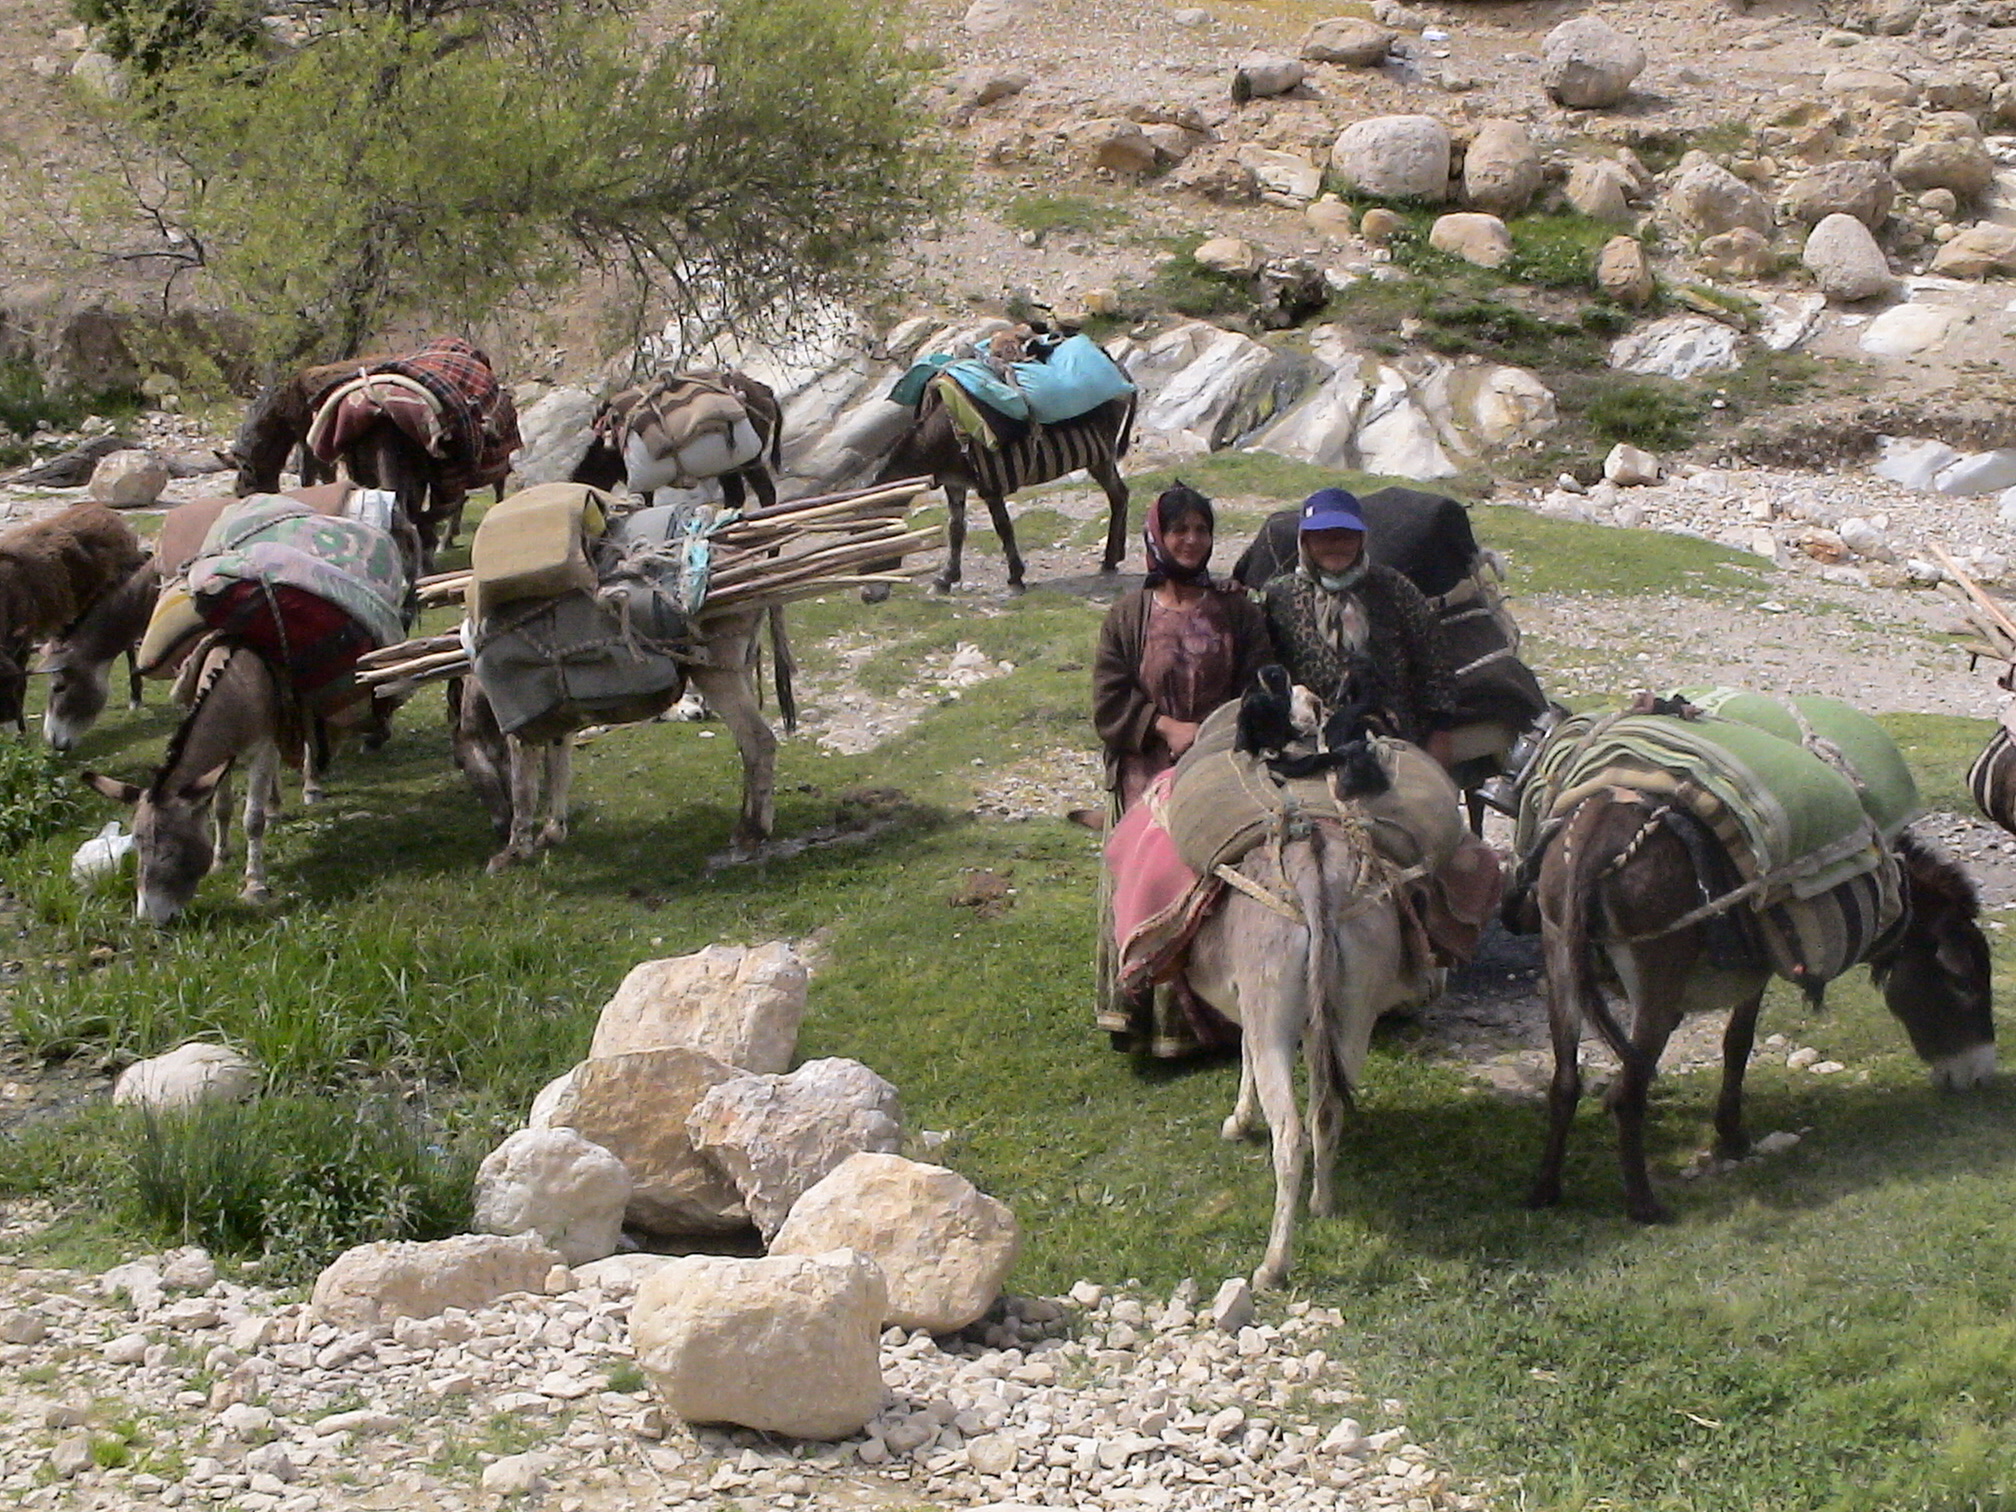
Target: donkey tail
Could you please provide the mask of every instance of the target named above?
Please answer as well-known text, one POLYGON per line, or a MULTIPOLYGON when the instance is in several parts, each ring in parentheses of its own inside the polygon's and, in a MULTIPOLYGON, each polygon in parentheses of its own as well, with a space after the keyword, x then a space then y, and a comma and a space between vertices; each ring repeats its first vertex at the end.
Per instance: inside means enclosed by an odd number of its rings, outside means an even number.
POLYGON ((774 603, 769 606, 767 617, 772 648, 774 680, 782 722, 787 732, 795 732, 798 721, 798 712, 795 700, 795 661, 789 644, 783 603, 774 603))
POLYGON ((1319 830, 1307 840, 1283 847, 1283 878, 1292 888, 1305 921, 1308 943, 1304 962, 1306 1023, 1304 1037, 1312 1106, 1333 1095, 1349 1101, 1351 1080, 1339 1019, 1330 1000, 1335 977, 1334 903, 1330 895, 1325 839, 1319 830))
POLYGON ((1566 877, 1557 927, 1548 934, 1545 969, 1562 1011, 1573 1013, 1579 1021, 1592 1024, 1615 1055, 1627 1064, 1637 1055, 1596 982, 1594 914, 1598 905, 1593 886, 1607 857, 1589 847, 1602 808, 1586 801, 1573 812, 1554 840, 1566 853, 1566 877))

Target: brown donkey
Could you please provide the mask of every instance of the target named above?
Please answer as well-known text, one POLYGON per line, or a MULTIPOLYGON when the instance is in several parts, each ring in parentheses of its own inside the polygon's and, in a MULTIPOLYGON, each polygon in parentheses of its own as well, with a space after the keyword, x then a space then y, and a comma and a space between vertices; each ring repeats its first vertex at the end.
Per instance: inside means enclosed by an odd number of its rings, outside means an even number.
MULTIPOLYGON (((1528 1200, 1536 1207, 1559 1202, 1564 1152, 1582 1084, 1577 1054, 1585 1022, 1594 1026, 1623 1067, 1604 1099, 1616 1119, 1627 1213, 1640 1222, 1664 1221, 1670 1214, 1651 1189, 1645 1150, 1646 1098, 1666 1042, 1684 1015, 1726 1011, 1722 1086, 1716 1109, 1717 1153, 1733 1159, 1750 1148, 1742 1114, 1743 1080, 1770 971, 1710 932, 1748 924, 1749 904, 1740 904, 1717 919, 1700 918, 1703 897, 1720 889, 1702 877, 1693 846, 1658 799, 1613 786, 1584 800, 1553 835, 1540 862, 1537 889, 1555 1062, 1545 1151, 1528 1200), (1628 1014, 1614 1014, 1597 981, 1605 963, 1621 985, 1628 1014)), ((1988 1080, 1995 1068, 1989 956, 1973 886, 1957 866, 1905 834, 1894 845, 1907 907, 1903 924, 1865 958, 1891 1012, 1900 1020, 1936 1085, 1963 1088, 1988 1080)))

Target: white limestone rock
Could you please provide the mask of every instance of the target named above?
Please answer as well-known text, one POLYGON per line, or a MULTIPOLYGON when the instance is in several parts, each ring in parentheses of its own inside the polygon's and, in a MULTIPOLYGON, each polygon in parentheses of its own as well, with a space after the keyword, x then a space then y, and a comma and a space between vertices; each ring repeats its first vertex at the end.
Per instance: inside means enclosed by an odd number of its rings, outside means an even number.
POLYGON ((1971 317, 1963 310, 1949 306, 1913 301, 1886 309, 1864 327, 1858 341, 1859 348, 1872 355, 1888 357, 1909 357, 1941 347, 1956 329, 1969 323, 1971 317))
POLYGON ((1650 300, 1657 288, 1655 276, 1642 244, 1635 237, 1619 235, 1607 242, 1599 252, 1594 276, 1598 288, 1612 299, 1632 307, 1642 306, 1650 300))
POLYGON ((1960 460, 1961 455, 1955 448, 1934 439, 1878 436, 1878 459, 1870 468, 1872 475, 1915 489, 1931 490, 1940 473, 1960 460))
POLYGON ((452 1308, 476 1310, 511 1292, 541 1292, 547 1275, 562 1257, 534 1233, 507 1237, 467 1235, 431 1242, 377 1242, 353 1247, 333 1261, 317 1279, 311 1299, 311 1314, 318 1322, 356 1328, 388 1323, 397 1317, 430 1318, 452 1308))
POLYGON ((1595 17, 1586 15, 1566 20, 1548 33, 1541 46, 1546 93, 1557 103, 1574 108, 1601 109, 1620 104, 1647 63, 1645 50, 1632 38, 1595 17))
POLYGON ((1034 0, 973 0, 962 19, 965 30, 974 36, 985 36, 1007 31, 1033 20, 1039 10, 1034 0))
POLYGON ((1696 315, 1677 315, 1656 320, 1617 339, 1611 346, 1608 365, 1618 370, 1683 380, 1707 372, 1727 370, 1740 365, 1740 335, 1718 321, 1696 315))
POLYGON ((1298 154, 1247 144, 1238 148, 1238 159, 1255 177, 1263 197, 1275 202, 1296 206, 1306 205, 1321 193, 1322 172, 1316 165, 1298 154))
POLYGON ((772 1075, 790 1067, 805 1010, 809 970, 788 942, 775 941, 750 947, 714 944, 686 956, 642 962, 630 971, 600 1015, 589 1052, 591 1059, 675 1047, 697 1050, 746 1071, 772 1075))
POLYGON ((672 1048, 593 1058, 583 1063, 551 1115, 553 1128, 568 1128, 614 1155, 628 1170, 633 1183, 624 1221, 651 1234, 679 1235, 732 1232, 748 1221, 738 1193, 713 1163, 694 1148, 685 1126, 689 1113, 712 1086, 738 1075, 736 1068, 700 1051, 672 1048))
POLYGON ((1625 165, 1608 158, 1579 158, 1570 165, 1563 193, 1571 208, 1592 219, 1621 224, 1630 222, 1634 216, 1630 201, 1639 191, 1634 177, 1625 165))
POLYGON ((1933 483, 1934 490, 1942 494, 1962 496, 1996 493, 2016 485, 2016 450, 1999 449, 1963 455, 1940 470, 1933 483))
POLYGON ((1664 475, 1664 465, 1655 454, 1618 442, 1606 456, 1603 466, 1603 474, 1606 481, 1619 487, 1645 486, 1660 481, 1664 475))
POLYGON ((1347 187, 1381 198, 1412 199, 1439 204, 1448 198, 1452 144, 1448 129, 1436 118, 1423 115, 1375 116, 1352 123, 1339 134, 1331 151, 1331 167, 1347 187))
POLYGON ((512 457, 512 487, 525 488, 547 483, 567 481, 585 456, 593 436, 590 427, 600 402, 596 394, 584 387, 563 384, 550 390, 520 412, 521 449, 512 457))
POLYGON ((1897 287, 1884 253, 1867 225, 1851 214, 1839 211, 1823 218, 1808 235, 1801 258, 1822 294, 1834 303, 1852 303, 1888 295, 1897 287))
POLYGON ((148 450, 128 449, 110 453, 99 460, 93 470, 89 484, 89 498, 113 508, 144 508, 156 504, 171 478, 167 464, 148 450))
POLYGON ((115 1081, 112 1096, 115 1104, 130 1104, 154 1111, 185 1109, 206 1101, 246 1101, 258 1092, 260 1077, 258 1066, 241 1054, 222 1046, 192 1040, 164 1054, 130 1065, 115 1081))
POLYGON ((1266 260, 1265 250, 1250 241, 1234 237, 1216 237, 1203 242, 1192 252, 1192 258, 1199 266, 1218 273, 1241 277, 1255 275, 1266 260))
POLYGON ((484 1158, 476 1177, 473 1227, 480 1233, 508 1235, 530 1232, 540 1235, 571 1267, 615 1254, 632 1183, 628 1170, 616 1156, 568 1128, 519 1130, 484 1158))
POLYGON ((887 1302, 883 1278, 873 1259, 844 1250, 830 1253, 745 1259, 693 1256, 673 1260, 640 1285, 630 1311, 630 1336, 637 1363, 665 1408, 689 1423, 729 1423, 799 1438, 836 1440, 858 1432, 881 1408, 884 1392, 877 1345, 887 1302))
POLYGON ((1232 97, 1236 101, 1275 96, 1289 92, 1299 86, 1306 76, 1305 66, 1299 59, 1261 54, 1243 58, 1236 67, 1232 84, 1232 97))
POLYGON ((858 1061, 832 1058, 811 1061, 786 1076, 739 1077, 716 1085, 696 1105, 686 1124, 694 1145, 728 1175, 740 1193, 750 1217, 766 1238, 773 1238, 798 1199, 850 1156, 866 1151, 896 1152, 902 1141, 900 1101, 895 1087, 858 1061))
POLYGON ((870 1256, 880 1266, 887 1283, 886 1324, 948 1333, 975 1321, 991 1306, 1020 1249, 1020 1229, 1007 1206, 985 1195, 957 1173, 892 1154, 864 1153, 851 1156, 801 1197, 771 1243, 772 1255, 814 1255, 843 1246, 870 1256))

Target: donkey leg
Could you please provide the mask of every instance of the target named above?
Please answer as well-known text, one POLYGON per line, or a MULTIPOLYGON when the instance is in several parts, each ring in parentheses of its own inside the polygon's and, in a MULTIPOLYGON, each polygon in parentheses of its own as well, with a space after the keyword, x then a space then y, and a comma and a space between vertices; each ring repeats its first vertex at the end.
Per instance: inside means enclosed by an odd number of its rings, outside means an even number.
POLYGON ((506 846, 489 860, 486 869, 490 875, 500 874, 519 861, 530 857, 536 849, 535 829, 541 796, 542 758, 514 735, 507 738, 512 813, 506 846))
POLYGON ((140 709, 143 705, 143 680, 137 664, 138 645, 128 648, 125 654, 130 709, 140 709))
POLYGON ((1294 1043, 1281 1032, 1288 1025, 1268 1026, 1255 1022, 1246 1024, 1247 1036, 1264 1036, 1264 1042, 1253 1046, 1252 1057, 1258 1094, 1272 1133, 1272 1160, 1276 1182, 1274 1210, 1266 1252, 1251 1281, 1256 1290, 1270 1289, 1281 1282, 1291 1265, 1294 1221, 1306 1164, 1305 1133, 1293 1082, 1294 1043))
POLYGON ((1723 1043, 1723 1076, 1714 1120, 1717 1133, 1715 1152, 1720 1158, 1737 1159, 1749 1153, 1750 1141, 1743 1119, 1743 1084, 1753 1046, 1762 993, 1761 986, 1758 992, 1736 1006, 1726 1027, 1723 1043))
POLYGON ((1090 469, 1091 475, 1106 494, 1109 506, 1109 522, 1101 568, 1102 572, 1116 572, 1126 555, 1129 505, 1129 492, 1116 460, 1108 459, 1104 466, 1090 469))
POLYGON ((542 848, 563 843, 567 838, 571 780, 571 741, 563 737, 547 744, 543 754, 546 817, 539 831, 537 844, 542 848))
POLYGON ((246 862, 241 893, 245 901, 259 903, 269 901, 271 895, 267 880, 264 849, 266 833, 271 816, 278 803, 280 758, 277 746, 269 742, 261 746, 248 765, 245 814, 246 862))
POLYGON ((1246 1048, 1242 1037, 1240 1080, 1233 1110, 1221 1124, 1221 1137, 1229 1141, 1236 1141, 1256 1137, 1264 1127, 1264 1120, 1255 1116, 1258 1109, 1257 1094, 1252 1055, 1246 1048))
POLYGON ((231 818, 233 798, 232 785, 232 773, 228 768, 213 790, 211 812, 214 864, 220 866, 229 862, 232 854, 231 833, 231 818))
POLYGON ((948 593, 961 579, 961 561, 966 534, 966 491, 963 487, 947 482, 944 487, 948 511, 946 561, 933 585, 935 592, 948 593))
POLYGON ((1670 1220, 1670 1212, 1655 1195, 1650 1179, 1644 1136, 1650 1085, 1656 1072, 1657 1052, 1648 1057, 1635 1045, 1605 1098, 1617 1124, 1619 1165, 1624 1186, 1626 1213, 1637 1222, 1651 1224, 1670 1220))
POLYGON ((1548 1095, 1548 1130, 1540 1164, 1528 1193, 1527 1206, 1535 1208, 1557 1206, 1561 1197, 1561 1175, 1569 1135, 1581 1093, 1581 1076, 1579 1059, 1580 1017, 1570 1005, 1557 1000, 1557 991, 1549 984, 1549 1010, 1554 1067, 1548 1095))
POLYGON ((730 842, 731 854, 748 855, 769 837, 774 825, 774 774, 777 739, 760 712, 744 658, 736 658, 742 665, 693 668, 691 679, 734 736, 743 766, 743 793, 740 814, 730 842))
POLYGON ((1002 546, 1007 565, 1007 585, 1011 593, 1021 593, 1024 588, 1024 564, 1017 543, 1006 499, 983 494, 983 500, 989 512, 991 521, 1002 546))

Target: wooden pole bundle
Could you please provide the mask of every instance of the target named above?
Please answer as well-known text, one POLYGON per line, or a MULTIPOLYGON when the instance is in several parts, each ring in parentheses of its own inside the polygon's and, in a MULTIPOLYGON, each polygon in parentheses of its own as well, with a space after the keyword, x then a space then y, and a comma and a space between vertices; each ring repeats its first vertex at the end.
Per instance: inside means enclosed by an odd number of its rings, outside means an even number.
POLYGON ((1982 636, 1987 644, 1980 648, 1969 647, 1970 654, 1980 655, 1984 652, 2016 666, 2016 621, 1939 544, 1931 543, 1930 550, 1949 577, 1946 586, 1955 590, 1963 601, 1963 609, 1972 625, 1982 636))
MULTIPOLYGON (((927 477, 847 492, 795 500, 748 512, 709 536, 714 552, 708 595, 697 617, 703 627, 708 617, 842 589, 910 581, 913 574, 881 567, 942 542, 940 530, 907 528, 905 522, 912 499, 933 484, 927 477)), ((468 673, 472 665, 458 633, 416 638, 360 657, 356 681, 382 691, 406 692, 424 682, 468 673)), ((466 569, 421 578, 415 586, 421 603, 431 606, 464 602, 474 583, 474 572, 466 569)))

